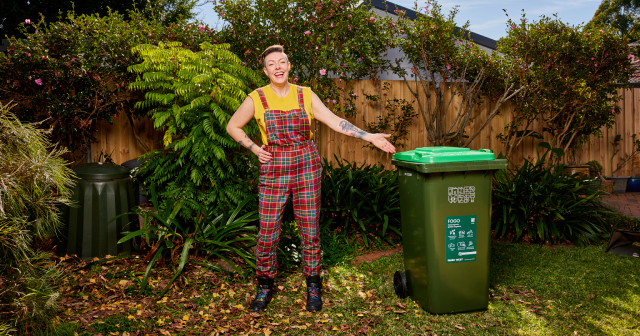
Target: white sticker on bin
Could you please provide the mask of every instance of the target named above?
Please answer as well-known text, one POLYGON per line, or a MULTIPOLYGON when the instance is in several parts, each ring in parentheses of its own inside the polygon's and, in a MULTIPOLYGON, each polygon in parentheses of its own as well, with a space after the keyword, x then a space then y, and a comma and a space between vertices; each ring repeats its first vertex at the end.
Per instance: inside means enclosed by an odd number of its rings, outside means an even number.
POLYGON ((475 194, 475 186, 467 186, 463 187, 448 187, 448 199, 450 203, 474 203, 476 195, 475 194))

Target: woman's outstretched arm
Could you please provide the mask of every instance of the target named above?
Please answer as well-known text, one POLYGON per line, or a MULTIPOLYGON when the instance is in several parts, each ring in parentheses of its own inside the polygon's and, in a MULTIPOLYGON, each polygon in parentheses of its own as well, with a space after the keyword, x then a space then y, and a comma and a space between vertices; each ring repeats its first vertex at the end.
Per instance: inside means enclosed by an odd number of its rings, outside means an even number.
POLYGON ((377 147, 388 153, 395 153, 395 147, 386 139, 391 135, 382 133, 372 134, 364 131, 358 128, 348 121, 337 116, 327 108, 316 94, 312 92, 312 107, 314 118, 323 123, 337 132, 364 140, 370 142, 377 147))
POLYGON ((242 129, 254 116, 254 109, 253 100, 249 97, 247 97, 229 121, 226 130, 231 137, 241 145, 248 149, 253 153, 258 156, 260 162, 264 163, 271 160, 271 154, 263 149, 264 145, 260 147, 251 140, 242 129))

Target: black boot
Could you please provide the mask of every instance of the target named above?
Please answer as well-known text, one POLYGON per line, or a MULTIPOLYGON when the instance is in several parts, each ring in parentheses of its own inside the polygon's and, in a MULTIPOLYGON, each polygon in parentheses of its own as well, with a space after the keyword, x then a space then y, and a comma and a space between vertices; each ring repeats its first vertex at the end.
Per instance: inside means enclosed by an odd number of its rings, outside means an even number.
POLYGON ((306 307, 308 312, 321 311, 323 303, 321 298, 322 294, 322 281, 319 275, 313 276, 308 276, 306 280, 307 284, 307 305, 306 307))
POLYGON ((272 299, 272 295, 274 279, 266 277, 258 277, 258 291, 256 297, 250 305, 250 309, 257 312, 266 309, 267 305, 272 299))

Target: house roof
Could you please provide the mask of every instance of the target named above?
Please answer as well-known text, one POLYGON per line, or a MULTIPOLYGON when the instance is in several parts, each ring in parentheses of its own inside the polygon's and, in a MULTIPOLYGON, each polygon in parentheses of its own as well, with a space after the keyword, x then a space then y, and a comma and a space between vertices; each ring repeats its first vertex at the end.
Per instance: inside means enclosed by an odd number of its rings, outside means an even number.
MULTIPOLYGON (((396 15, 395 10, 401 10, 406 12, 405 16, 412 20, 416 19, 419 13, 415 11, 410 9, 393 3, 388 1, 382 0, 371 0, 370 4, 372 8, 373 7, 391 14, 396 15)), ((496 50, 497 46, 497 41, 479 34, 472 32, 468 32, 468 34, 465 34, 465 38, 470 38, 473 42, 493 50, 496 50)), ((456 32, 463 28, 456 27, 456 32)))

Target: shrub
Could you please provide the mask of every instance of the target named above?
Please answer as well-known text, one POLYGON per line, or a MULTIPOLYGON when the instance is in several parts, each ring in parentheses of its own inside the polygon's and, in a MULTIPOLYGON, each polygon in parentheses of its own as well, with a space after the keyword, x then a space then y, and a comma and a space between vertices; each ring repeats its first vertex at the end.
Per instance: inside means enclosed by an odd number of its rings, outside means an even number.
POLYGON ((397 237, 401 236, 400 225, 399 188, 396 171, 385 170, 382 166, 368 165, 363 164, 358 166, 345 160, 341 161, 336 156, 336 167, 323 158, 322 182, 321 196, 322 200, 320 222, 327 226, 329 232, 340 232, 345 231, 352 243, 354 238, 359 235, 365 245, 369 246, 370 240, 380 247, 383 241, 394 245, 393 233, 397 237))
POLYGON ((605 237, 608 230, 603 216, 609 212, 598 200, 598 193, 583 195, 588 186, 587 182, 577 175, 569 176, 563 171, 564 165, 547 165, 547 157, 551 150, 548 143, 540 143, 550 149, 535 162, 526 159, 522 167, 496 172, 493 183, 492 226, 496 238, 512 238, 516 241, 520 241, 526 236, 534 242, 560 242, 568 240, 580 246, 598 241, 605 237))
MULTIPOLYGON (((257 199, 256 195, 249 196, 230 212, 226 209, 220 214, 200 204, 194 204, 195 211, 191 211, 192 216, 185 220, 181 218, 189 216, 179 216, 184 209, 185 201, 176 201, 172 199, 159 200, 152 185, 151 192, 154 210, 148 211, 139 208, 134 212, 143 217, 143 229, 133 232, 124 232, 125 236, 117 242, 121 243, 136 237, 142 237, 150 248, 144 261, 148 263, 141 282, 141 292, 146 294, 147 284, 150 273, 157 261, 162 258, 173 265, 174 275, 160 293, 160 297, 164 296, 174 282, 181 274, 187 263, 196 264, 220 271, 220 267, 210 263, 209 258, 218 258, 226 261, 231 265, 235 265, 230 259, 245 263, 255 270, 254 259, 249 251, 251 247, 255 246, 255 223, 258 219, 256 211, 243 211, 246 204, 257 199), (195 254, 190 259, 189 253, 195 254), (197 253, 202 253, 200 259, 197 253)), ((239 274, 239 268, 233 266, 239 274)))
POLYGON ((498 53, 487 53, 478 44, 467 41, 470 37, 469 22, 465 23, 461 29, 456 26, 455 17, 459 9, 453 8, 446 17, 437 1, 428 1, 425 11, 415 3, 416 18, 407 18, 404 11, 396 11, 398 15, 398 29, 405 33, 397 39, 404 58, 411 66, 410 74, 400 66, 400 60, 396 60, 398 67, 395 72, 404 79, 407 88, 417 101, 417 110, 422 117, 427 140, 435 146, 452 145, 465 147, 470 144, 501 110, 501 106, 524 89, 524 85, 518 85, 513 80, 521 70, 518 63, 504 58, 498 53), (488 110, 481 123, 470 124, 479 112, 474 112, 478 106, 488 110), (491 102, 491 106, 483 104, 487 100, 491 102), (453 115, 447 119, 447 114, 453 115))
POLYGON ((353 115, 357 112, 354 102, 355 96, 346 82, 352 79, 363 78, 376 78, 378 74, 391 68, 391 63, 383 57, 393 45, 392 37, 397 31, 391 18, 379 16, 371 11, 358 0, 323 1, 305 0, 294 2, 286 0, 222 0, 215 3, 214 7, 222 19, 228 22, 222 33, 226 42, 231 43, 231 50, 241 57, 247 66, 262 71, 259 56, 266 47, 275 44, 283 45, 292 65, 290 77, 293 83, 309 86, 327 103, 332 102, 334 110, 345 112, 347 116, 353 115), (340 83, 334 79, 340 78, 340 83))
MULTIPOLYGON (((70 205, 71 188, 73 174, 60 157, 66 151, 59 149, 53 149, 45 134, 29 124, 23 124, 13 115, 9 113, 11 106, 0 104, 0 294, 0 309, 5 319, 15 321, 21 334, 37 329, 47 329, 56 311, 59 294, 56 290, 55 281, 60 275, 56 266, 50 264, 48 253, 33 250, 33 239, 44 239, 57 232, 61 224, 57 206, 61 204, 70 205)), ((4 327, 0 322, 0 331, 4 327)))
POLYGON ((216 33, 203 26, 183 23, 166 26, 147 20, 138 12, 129 12, 130 21, 125 20, 123 15, 110 11, 107 16, 91 15, 79 15, 69 12, 64 21, 33 20, 30 24, 20 23, 20 30, 26 35, 26 39, 15 41, 0 58, 0 101, 17 103, 16 116, 24 122, 40 122, 43 129, 52 129, 51 138, 72 151, 84 149, 88 141, 93 141, 92 133, 97 131, 98 122, 104 120, 110 122, 116 117, 134 118, 146 115, 146 110, 133 115, 133 106, 140 98, 126 87, 137 77, 127 71, 127 67, 141 61, 131 50, 133 46, 143 43, 156 43, 160 41, 179 41, 187 48, 196 50, 199 44, 206 41, 215 41, 216 33))
POLYGON ((564 149, 565 152, 587 141, 591 135, 601 135, 600 129, 604 126, 611 128, 620 109, 617 103, 620 99, 618 83, 622 84, 627 83, 635 68, 631 65, 628 42, 612 28, 589 28, 581 26, 572 26, 557 19, 543 16, 539 21, 530 21, 523 15, 519 22, 508 20, 508 35, 501 39, 497 51, 512 59, 521 61, 529 67, 517 78, 519 85, 526 86, 526 91, 514 98, 515 107, 510 124, 505 129, 505 134, 500 136, 505 145, 505 152, 507 157, 527 136, 547 132, 552 135, 551 145, 564 149))
MULTIPOLYGON (((180 47, 180 43, 174 42, 168 44, 138 46, 133 49, 145 60, 141 63, 131 66, 129 70, 139 75, 138 80, 130 85, 131 90, 141 90, 145 92, 145 100, 136 104, 138 108, 148 110, 154 121, 154 127, 164 131, 164 150, 147 153, 148 160, 138 171, 138 176, 146 176, 145 183, 153 185, 160 193, 160 197, 186 201, 185 206, 189 209, 194 203, 214 207, 234 206, 254 192, 258 163, 255 155, 246 155, 245 149, 231 138, 225 130, 228 121, 253 87, 261 82, 255 72, 240 65, 241 61, 228 50, 229 46, 224 44, 214 45, 207 43, 201 44, 202 51, 196 52, 180 47)), ((257 124, 253 120, 244 129, 248 136, 258 134, 257 124)))
POLYGON ((71 1, 65 0, 33 1, 29 2, 25 5, 23 1, 15 0, 4 0, 3 5, 3 20, 0 34, 1 38, 9 37, 24 38, 24 34, 16 27, 27 19, 34 19, 41 15, 50 19, 54 19, 59 16, 61 12, 65 13, 71 9, 78 14, 98 14, 105 17, 111 10, 125 13, 137 8, 148 19, 165 24, 176 23, 185 19, 192 19, 196 16, 193 10, 197 2, 193 0, 140 0, 122 1, 114 0, 71 1))

